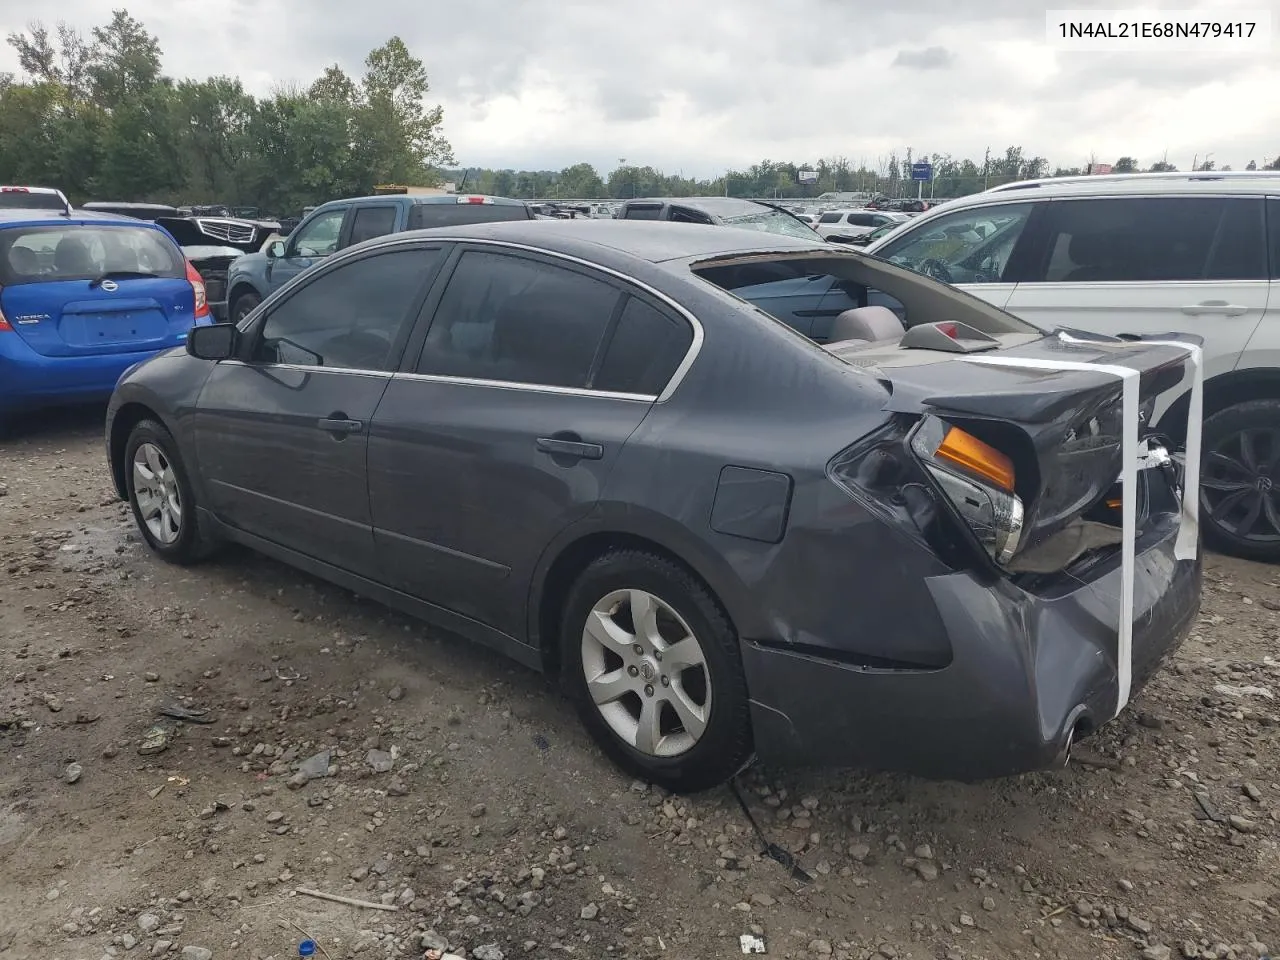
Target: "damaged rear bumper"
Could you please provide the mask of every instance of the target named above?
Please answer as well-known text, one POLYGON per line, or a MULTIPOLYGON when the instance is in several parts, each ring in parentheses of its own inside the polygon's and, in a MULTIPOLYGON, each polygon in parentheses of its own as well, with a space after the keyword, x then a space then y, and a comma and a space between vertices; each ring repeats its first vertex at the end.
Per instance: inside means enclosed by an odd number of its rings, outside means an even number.
MULTIPOLYGON (((1058 766, 1065 762, 1073 736, 1099 727, 1115 715, 1121 700, 1116 636, 1121 606, 1121 564, 1118 555, 1107 568, 1093 571, 1088 582, 1033 594, 1005 580, 983 582, 971 573, 959 572, 928 578, 926 584, 953 655, 949 666, 930 670, 878 669, 844 663, 772 645, 742 643, 758 755, 765 763, 854 766, 906 772, 937 779, 979 780, 1058 766)), ((1155 519, 1138 538, 1133 592, 1132 689, 1136 692, 1187 634, 1199 608, 1201 587, 1199 550, 1193 559, 1177 560, 1178 517, 1170 513, 1155 519)))

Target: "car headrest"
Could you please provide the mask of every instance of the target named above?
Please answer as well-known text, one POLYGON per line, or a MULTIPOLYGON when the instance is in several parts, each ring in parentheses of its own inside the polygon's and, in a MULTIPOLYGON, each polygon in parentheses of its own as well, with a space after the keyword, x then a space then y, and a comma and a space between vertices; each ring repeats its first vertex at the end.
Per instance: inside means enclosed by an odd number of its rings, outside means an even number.
POLYGON ((834 318, 829 335, 828 342, 838 342, 852 340, 875 342, 901 337, 905 332, 905 326, 893 311, 881 304, 845 310, 834 318))
POLYGON ((93 259, 86 244, 76 237, 66 236, 59 240, 55 248, 55 267, 61 273, 76 275, 93 272, 94 266, 93 259))

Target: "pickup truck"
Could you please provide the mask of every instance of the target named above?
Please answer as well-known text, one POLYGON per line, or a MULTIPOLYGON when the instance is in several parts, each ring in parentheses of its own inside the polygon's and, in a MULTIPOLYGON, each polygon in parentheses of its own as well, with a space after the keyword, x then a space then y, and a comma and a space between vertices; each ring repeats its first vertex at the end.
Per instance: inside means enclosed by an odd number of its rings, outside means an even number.
POLYGON ((535 219, 532 210, 524 201, 498 197, 469 195, 407 196, 403 195, 382 195, 331 201, 314 208, 285 239, 270 241, 262 251, 238 258, 229 267, 227 277, 228 320, 237 323, 278 288, 318 261, 348 246, 380 236, 410 230, 486 222, 535 219))

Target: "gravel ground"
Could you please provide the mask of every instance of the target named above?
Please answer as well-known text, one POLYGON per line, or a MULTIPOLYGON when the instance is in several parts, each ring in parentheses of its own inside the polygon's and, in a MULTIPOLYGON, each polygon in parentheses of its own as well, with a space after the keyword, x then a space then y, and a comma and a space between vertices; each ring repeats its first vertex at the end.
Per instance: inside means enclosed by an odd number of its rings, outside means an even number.
POLYGON ((766 838, 796 856, 795 872, 769 858, 731 790, 674 798, 623 777, 594 750, 566 704, 534 673, 243 550, 189 571, 167 566, 146 553, 106 479, 98 411, 60 415, 0 446, 0 958, 174 957, 189 960, 296 957, 298 941, 312 936, 329 959, 436 956, 436 950, 476 959, 741 956, 741 935, 760 936, 769 956, 804 958, 1257 958, 1280 946, 1280 608, 1280 569, 1211 557, 1196 633, 1125 715, 1079 749, 1083 759, 1068 770, 973 786, 849 772, 750 772, 741 793, 766 838), (302 887, 386 907, 344 905, 296 892, 302 887))

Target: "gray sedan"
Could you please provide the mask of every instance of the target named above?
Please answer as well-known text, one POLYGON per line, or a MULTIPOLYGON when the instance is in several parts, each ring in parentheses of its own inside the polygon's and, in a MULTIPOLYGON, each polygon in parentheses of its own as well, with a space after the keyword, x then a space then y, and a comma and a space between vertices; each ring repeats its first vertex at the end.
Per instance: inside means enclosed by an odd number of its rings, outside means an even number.
POLYGON ((1179 500, 1186 479, 1150 437, 1133 488, 1121 489, 1125 442, 1159 392, 1184 378, 1190 353, 1175 343, 1149 344, 1046 333, 977 299, 887 263, 815 241, 722 227, 605 221, 509 223, 412 232, 375 239, 335 255, 288 284, 237 324, 194 329, 187 345, 126 372, 109 407, 106 437, 112 475, 150 548, 167 561, 190 564, 235 541, 477 641, 558 678, 601 747, 627 771, 681 791, 723 783, 752 760, 865 765, 968 780, 1063 764, 1075 738, 1112 719, 1186 632, 1199 604, 1201 564, 1179 500), (777 284, 840 290, 854 304, 832 319, 825 348, 774 317, 791 315, 777 284), (1126 415, 1112 371, 1140 371, 1139 407, 1126 415))

